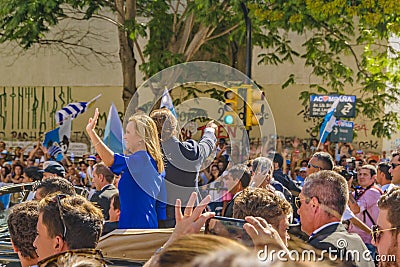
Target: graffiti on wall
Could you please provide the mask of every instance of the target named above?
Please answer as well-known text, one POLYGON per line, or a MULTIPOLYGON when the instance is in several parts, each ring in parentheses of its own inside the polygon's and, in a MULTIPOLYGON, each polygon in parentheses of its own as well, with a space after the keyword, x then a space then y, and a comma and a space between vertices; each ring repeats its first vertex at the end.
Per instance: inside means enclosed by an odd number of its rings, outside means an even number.
MULTIPOLYGON (((40 87, 28 86, 26 87, 4 87, 0 88, 0 139, 12 141, 31 141, 43 138, 44 133, 57 127, 54 117, 56 111, 72 102, 84 101, 87 99, 82 99, 81 91, 74 90, 70 87, 40 87)), ((83 125, 76 125, 76 128, 72 122, 71 142, 89 143, 89 139, 83 125)), ((104 126, 106 125, 108 110, 100 112, 97 131, 101 138, 104 134, 104 126)), ((120 119, 124 115, 119 112, 120 119)))
MULTIPOLYGON (((3 87, 2 93, 0 90, 0 126, 4 129, 13 129, 15 133, 25 129, 34 132, 42 133, 55 127, 54 115, 56 111, 68 103, 73 102, 71 87, 55 87, 51 88, 39 87, 3 87)), ((27 135, 23 135, 23 138, 30 138, 30 136, 34 137, 34 134, 30 135, 28 131, 27 135)))

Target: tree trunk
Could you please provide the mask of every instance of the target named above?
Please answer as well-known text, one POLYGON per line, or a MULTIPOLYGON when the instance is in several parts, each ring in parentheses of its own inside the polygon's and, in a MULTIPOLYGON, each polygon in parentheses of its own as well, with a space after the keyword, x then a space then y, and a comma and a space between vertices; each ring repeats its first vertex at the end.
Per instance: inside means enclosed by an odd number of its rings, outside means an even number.
MULTIPOLYGON (((135 69, 137 61, 136 61, 134 53, 134 43, 130 37, 130 31, 120 28, 118 30, 119 43, 120 45, 119 55, 121 62, 122 71, 123 77, 123 92, 122 97, 124 105, 124 110, 125 112, 130 102, 136 91, 136 69, 135 69)), ((126 21, 134 20, 136 15, 136 0, 115 0, 117 11, 117 21, 123 26, 126 21)), ((136 107, 137 105, 132 104, 136 107)))

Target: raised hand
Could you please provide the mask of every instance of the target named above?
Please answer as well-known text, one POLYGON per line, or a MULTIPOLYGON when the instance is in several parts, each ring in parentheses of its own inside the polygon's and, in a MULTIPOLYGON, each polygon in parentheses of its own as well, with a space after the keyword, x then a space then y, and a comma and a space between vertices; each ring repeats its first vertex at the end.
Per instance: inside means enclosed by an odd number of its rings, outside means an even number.
POLYGON ((97 124, 98 116, 99 118, 99 112, 97 107, 95 110, 94 116, 91 119, 90 117, 88 123, 86 127, 86 130, 89 134, 89 132, 94 131, 95 128, 97 124))
POLYGON ((211 200, 211 196, 209 195, 204 198, 197 207, 193 208, 197 198, 197 193, 193 192, 190 197, 186 207, 182 215, 181 200, 179 199, 176 200, 175 209, 176 225, 174 230, 171 236, 167 242, 164 246, 168 246, 172 242, 180 237, 184 235, 189 234, 199 233, 201 228, 204 224, 208 218, 215 216, 215 212, 208 212, 202 213, 211 200))
POLYGON ((218 127, 215 123, 214 120, 211 120, 211 121, 207 123, 206 127, 209 128, 214 128, 216 131, 218 127))
POLYGON ((252 238, 254 245, 255 250, 262 250, 266 246, 276 248, 280 250, 288 251, 284 243, 280 237, 278 232, 269 224, 268 224, 266 220, 260 217, 247 216, 245 219, 247 222, 243 227, 248 234, 252 238))

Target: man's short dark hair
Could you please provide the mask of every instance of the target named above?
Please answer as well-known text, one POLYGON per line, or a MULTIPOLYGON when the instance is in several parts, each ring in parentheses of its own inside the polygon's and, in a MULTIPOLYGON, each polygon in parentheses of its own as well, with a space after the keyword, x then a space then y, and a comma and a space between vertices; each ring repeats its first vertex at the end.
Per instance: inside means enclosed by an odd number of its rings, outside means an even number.
POLYGON ((284 162, 282 155, 278 153, 274 153, 273 161, 274 163, 278 163, 279 170, 280 169, 281 169, 283 165, 283 160, 284 162))
MULTIPOLYGON (((78 195, 62 197, 59 202, 61 206, 66 229, 65 240, 69 249, 95 248, 101 235, 103 227, 103 216, 102 211, 89 201, 83 197, 78 195)), ((49 236, 52 238, 63 235, 64 231, 63 223, 60 217, 60 212, 57 198, 58 194, 53 194, 46 197, 39 202, 39 214, 42 215, 42 220, 47 229, 49 236)))
POLYGON ((43 198, 50 194, 57 192, 60 192, 64 194, 71 195, 75 195, 75 189, 71 182, 70 182, 64 178, 58 177, 52 177, 47 179, 43 180, 36 186, 35 190, 41 189, 40 194, 41 198, 43 198))
POLYGON ((35 166, 31 166, 24 169, 24 173, 30 178, 34 180, 32 181, 38 181, 42 180, 43 176, 43 172, 38 171, 40 170, 39 167, 35 166))
POLYGON ((33 259, 37 258, 38 256, 34 247, 33 244, 37 234, 36 226, 38 219, 38 201, 27 201, 16 205, 11 208, 8 217, 7 221, 10 237, 14 245, 18 250, 24 258, 28 258, 33 259))
POLYGON ((316 197, 321 205, 325 205, 329 209, 324 211, 332 217, 340 217, 337 219, 341 219, 348 201, 349 196, 347 183, 344 177, 334 171, 324 170, 321 171, 317 172, 310 175, 305 179, 304 185, 302 189, 302 194, 306 197, 313 198, 311 197, 316 197))
POLYGON ((113 201, 113 208, 116 209, 120 210, 120 204, 119 193, 115 193, 110 199, 110 204, 112 199, 113 201))
POLYGON ((334 161, 332 157, 329 153, 320 151, 322 152, 318 152, 314 153, 312 157, 314 157, 316 158, 323 163, 323 170, 333 170, 334 165, 334 161))
POLYGON ((383 173, 384 173, 386 179, 388 180, 392 180, 392 177, 390 173, 389 174, 390 165, 386 162, 381 162, 380 164, 379 162, 377 169, 383 173))
POLYGON ((94 170, 97 175, 102 174, 105 178, 106 181, 111 184, 114 182, 114 175, 112 171, 103 163, 98 163, 94 165, 94 170))
POLYGON ((371 177, 377 174, 377 170, 376 169, 373 165, 367 164, 365 165, 364 165, 359 169, 365 169, 370 171, 370 173, 371 177))
POLYGON ((238 164, 236 165, 235 165, 228 171, 229 173, 235 180, 240 179, 240 181, 242 185, 243 188, 247 187, 249 184, 251 179, 251 175, 246 165, 244 164, 238 164))

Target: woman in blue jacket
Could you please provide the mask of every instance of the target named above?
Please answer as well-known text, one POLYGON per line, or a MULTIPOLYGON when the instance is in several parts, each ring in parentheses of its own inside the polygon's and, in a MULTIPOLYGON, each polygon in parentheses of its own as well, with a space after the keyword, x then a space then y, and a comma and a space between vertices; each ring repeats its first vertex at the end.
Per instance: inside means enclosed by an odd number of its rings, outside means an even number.
POLYGON ((118 187, 120 196, 120 212, 119 229, 135 228, 137 229, 158 228, 156 205, 156 201, 162 188, 163 180, 164 165, 160 148, 157 129, 155 123, 149 116, 142 114, 130 116, 124 136, 126 148, 128 155, 119 154, 112 151, 107 147, 96 133, 95 128, 99 114, 97 107, 93 118, 89 119, 86 129, 93 145, 105 164, 117 175, 122 174, 118 187))

